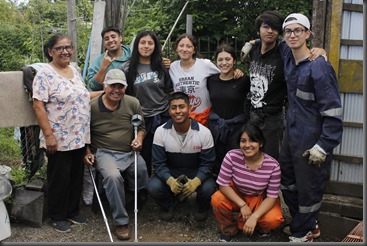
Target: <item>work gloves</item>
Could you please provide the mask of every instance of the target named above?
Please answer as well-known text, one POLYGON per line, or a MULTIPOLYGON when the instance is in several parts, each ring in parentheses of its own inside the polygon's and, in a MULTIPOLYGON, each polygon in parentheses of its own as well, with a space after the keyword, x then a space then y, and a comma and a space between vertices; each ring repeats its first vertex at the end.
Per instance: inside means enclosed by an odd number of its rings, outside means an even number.
POLYGON ((183 185, 181 183, 177 182, 177 179, 172 178, 174 177, 169 177, 167 181, 166 180, 167 186, 168 184, 171 190, 174 194, 177 194, 181 192, 183 188, 183 185))
POLYGON ((319 145, 315 144, 312 148, 305 151, 302 156, 305 157, 309 154, 309 158, 308 163, 317 167, 320 167, 323 162, 324 162, 326 158, 326 154, 325 152, 319 145))
POLYGON ((246 62, 248 57, 248 55, 252 48, 252 45, 248 42, 247 41, 243 47, 242 46, 241 52, 241 56, 240 54, 241 60, 242 62, 246 62))
POLYGON ((201 183, 200 179, 196 177, 193 179, 188 179, 185 175, 181 175, 176 179, 172 177, 168 178, 166 182, 169 186, 172 192, 175 194, 180 196, 180 200, 184 200, 187 197, 194 192, 201 183))
POLYGON ((182 191, 184 196, 188 196, 196 190, 199 185, 201 185, 201 182, 199 178, 195 177, 194 179, 188 179, 188 180, 185 185, 184 183, 183 189, 182 191))

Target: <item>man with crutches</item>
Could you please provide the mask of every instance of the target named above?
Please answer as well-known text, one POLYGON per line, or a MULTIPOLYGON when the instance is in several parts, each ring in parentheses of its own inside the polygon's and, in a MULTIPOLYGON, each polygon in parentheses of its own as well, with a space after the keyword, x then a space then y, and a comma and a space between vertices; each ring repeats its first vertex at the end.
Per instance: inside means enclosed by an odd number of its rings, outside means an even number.
MULTIPOLYGON (((146 187, 148 175, 145 163, 139 152, 145 135, 145 128, 143 118, 141 116, 141 122, 137 128, 136 134, 134 134, 133 116, 142 115, 141 107, 139 102, 136 98, 126 95, 125 92, 127 86, 125 74, 120 69, 111 69, 106 75, 104 82, 104 93, 100 96, 91 100, 91 146, 88 146, 84 160, 89 165, 94 165, 96 169, 103 177, 103 184, 110 207, 112 213, 112 217, 116 226, 114 233, 117 238, 121 240, 126 240, 130 239, 129 226, 129 217, 126 209, 125 188, 131 191, 137 190, 138 192, 146 187), (135 173, 135 165, 138 166, 135 173)), ((136 206, 134 211, 137 212, 136 206)))

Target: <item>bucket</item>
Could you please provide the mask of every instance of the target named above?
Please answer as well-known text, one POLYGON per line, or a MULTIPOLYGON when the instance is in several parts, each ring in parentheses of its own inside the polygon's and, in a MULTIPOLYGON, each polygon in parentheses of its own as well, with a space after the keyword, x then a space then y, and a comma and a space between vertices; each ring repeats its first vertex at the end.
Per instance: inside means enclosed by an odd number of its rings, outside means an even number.
POLYGON ((10 218, 9 217, 7 211, 7 210, 3 201, 0 201, 0 241, 1 241, 11 236, 10 218))

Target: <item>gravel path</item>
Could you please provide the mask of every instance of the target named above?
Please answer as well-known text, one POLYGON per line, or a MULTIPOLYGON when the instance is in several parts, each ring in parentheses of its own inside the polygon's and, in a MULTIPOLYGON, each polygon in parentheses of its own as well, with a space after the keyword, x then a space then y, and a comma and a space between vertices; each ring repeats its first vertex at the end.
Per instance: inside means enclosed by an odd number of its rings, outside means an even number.
MULTIPOLYGON (((196 222, 191 213, 195 208, 195 201, 192 196, 188 200, 177 205, 173 221, 169 222, 160 221, 158 215, 159 207, 149 198, 143 208, 138 211, 138 242, 218 242, 219 236, 219 227, 212 213, 205 222, 200 223, 196 222)), ((79 225, 73 225, 71 233, 60 233, 55 231, 50 225, 47 218, 40 228, 35 228, 20 222, 16 222, 12 221, 11 225, 12 235, 3 241, 4 243, 9 242, 110 242, 109 236, 101 213, 96 213, 92 212, 91 206, 82 205, 81 210, 81 214, 88 218, 88 224, 83 226, 79 225)), ((288 242, 288 237, 281 232, 281 228, 272 232, 272 236, 268 238, 260 238, 255 235, 248 237, 239 232, 233 239, 233 242, 288 242)), ((134 220, 133 203, 129 203, 131 238, 128 242, 134 242, 134 220)), ((334 242, 338 240, 327 235, 322 235, 316 242, 334 242)), ((114 228, 108 207, 105 211, 111 228, 114 228)), ((285 208, 284 212, 285 220, 289 222, 289 213, 285 208)), ((114 242, 121 242, 116 237, 112 234, 114 242)))

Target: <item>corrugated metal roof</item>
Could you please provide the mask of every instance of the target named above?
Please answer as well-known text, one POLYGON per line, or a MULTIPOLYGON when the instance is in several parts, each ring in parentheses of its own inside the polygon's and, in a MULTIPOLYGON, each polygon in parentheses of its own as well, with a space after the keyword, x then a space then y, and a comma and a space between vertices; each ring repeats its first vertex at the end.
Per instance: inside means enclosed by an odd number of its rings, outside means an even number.
POLYGON ((341 93, 342 104, 343 110, 343 120, 349 122, 354 122, 363 123, 363 94, 349 93, 341 93))
POLYGON ((337 161, 333 160, 332 163, 330 173, 330 180, 335 181, 347 182, 354 183, 363 184, 363 165, 357 164, 352 164, 346 163, 342 161, 337 161))
MULTIPOLYGON (((342 14, 341 35, 341 39, 352 40, 363 40, 363 24, 364 26, 363 17, 363 13, 359 12, 348 11, 344 10, 342 14)), ((363 46, 355 46, 341 45, 340 50, 340 59, 363 60, 363 46)), ((363 4, 363 0, 345 0, 344 3, 363 4)))

